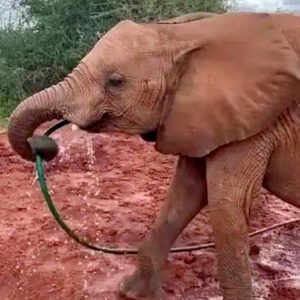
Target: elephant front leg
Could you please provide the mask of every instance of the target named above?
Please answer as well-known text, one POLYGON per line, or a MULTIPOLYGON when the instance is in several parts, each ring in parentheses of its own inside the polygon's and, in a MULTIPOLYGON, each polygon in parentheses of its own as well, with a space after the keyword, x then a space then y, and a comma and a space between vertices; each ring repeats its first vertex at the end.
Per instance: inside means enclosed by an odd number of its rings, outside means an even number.
POLYGON ((162 299, 161 284, 162 271, 165 265, 168 253, 169 253, 171 246, 178 236, 186 226, 193 218, 206 204, 205 164, 202 160, 183 157, 181 157, 178 163, 175 176, 171 185, 166 201, 154 226, 139 248, 137 267, 134 273, 123 281, 120 285, 120 294, 130 299, 162 299))
POLYGON ((218 273, 220 285, 225 300, 251 300, 251 274, 249 261, 248 230, 247 221, 252 200, 260 191, 263 176, 266 168, 268 157, 268 150, 262 151, 263 147, 258 144, 243 142, 221 149, 209 157, 207 161, 207 175, 208 203, 210 212, 210 216, 215 238, 216 250, 218 265, 218 273))

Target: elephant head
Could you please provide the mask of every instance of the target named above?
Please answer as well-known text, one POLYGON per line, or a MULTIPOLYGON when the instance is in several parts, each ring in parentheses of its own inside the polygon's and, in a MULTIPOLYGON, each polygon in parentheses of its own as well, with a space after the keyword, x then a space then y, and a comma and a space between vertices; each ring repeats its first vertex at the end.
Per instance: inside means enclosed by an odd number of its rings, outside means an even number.
POLYGON ((141 24, 123 20, 102 37, 71 73, 60 83, 36 94, 21 102, 11 116, 8 133, 10 144, 26 160, 34 160, 28 140, 39 125, 46 121, 63 118, 77 125, 82 129, 93 133, 113 131, 119 131, 131 134, 156 137, 156 149, 163 153, 179 154, 198 157, 204 156, 217 148, 230 142, 244 139, 268 127, 292 101, 299 84, 299 59, 279 29, 273 17, 267 14, 231 13, 205 18, 194 18, 151 24, 141 24))

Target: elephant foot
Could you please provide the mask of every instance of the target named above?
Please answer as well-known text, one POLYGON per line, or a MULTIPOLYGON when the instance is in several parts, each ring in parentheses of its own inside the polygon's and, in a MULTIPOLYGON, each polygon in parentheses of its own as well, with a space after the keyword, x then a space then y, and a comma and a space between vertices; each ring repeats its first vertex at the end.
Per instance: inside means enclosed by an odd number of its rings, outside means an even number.
POLYGON ((141 299, 146 300, 164 300, 162 290, 160 286, 160 280, 159 276, 141 274, 139 271, 135 271, 132 275, 125 277, 119 286, 119 294, 123 297, 127 299, 137 300, 141 299))

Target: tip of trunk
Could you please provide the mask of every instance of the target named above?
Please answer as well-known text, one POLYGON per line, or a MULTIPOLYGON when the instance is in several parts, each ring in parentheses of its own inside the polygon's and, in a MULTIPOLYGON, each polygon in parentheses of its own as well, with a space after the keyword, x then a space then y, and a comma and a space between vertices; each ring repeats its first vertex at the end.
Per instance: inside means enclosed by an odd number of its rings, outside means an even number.
POLYGON ((31 148, 34 155, 38 155, 42 157, 44 160, 49 161, 53 159, 57 156, 58 152, 58 147, 56 143, 51 137, 45 136, 34 135, 28 139, 28 143, 29 143, 31 148))

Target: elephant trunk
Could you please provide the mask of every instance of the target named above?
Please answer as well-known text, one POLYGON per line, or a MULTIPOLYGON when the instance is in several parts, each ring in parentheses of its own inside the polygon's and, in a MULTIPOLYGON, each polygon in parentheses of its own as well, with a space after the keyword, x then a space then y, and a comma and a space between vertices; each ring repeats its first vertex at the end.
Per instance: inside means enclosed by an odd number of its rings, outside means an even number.
POLYGON ((28 98, 20 103, 11 115, 8 131, 8 139, 13 149, 23 158, 30 161, 34 161, 35 157, 28 142, 28 138, 32 136, 36 128, 38 128, 42 123, 56 119, 60 119, 63 118, 66 108, 65 104, 69 102, 68 99, 72 98, 72 89, 66 80, 58 84, 40 92, 28 98))

